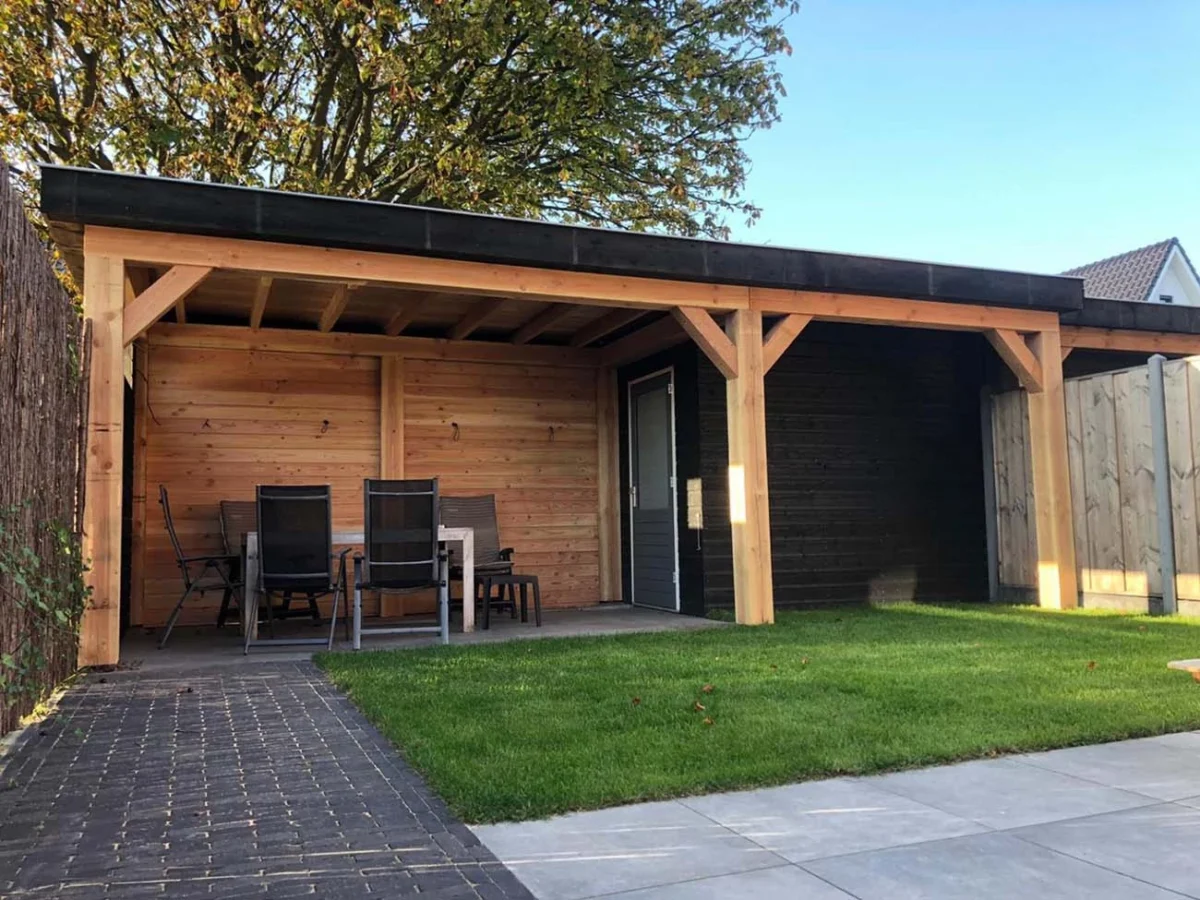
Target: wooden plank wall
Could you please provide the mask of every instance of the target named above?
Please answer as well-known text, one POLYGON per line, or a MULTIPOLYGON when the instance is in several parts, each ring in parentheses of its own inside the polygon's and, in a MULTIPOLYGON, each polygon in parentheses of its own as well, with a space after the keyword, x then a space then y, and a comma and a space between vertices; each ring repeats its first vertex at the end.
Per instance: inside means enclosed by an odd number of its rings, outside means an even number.
MULTIPOLYGON (((1095 598, 1125 596, 1144 598, 1161 594, 1147 367, 1069 379, 1065 383, 1073 515, 1080 591, 1095 598)), ((1027 395, 1022 391, 1011 391, 993 397, 993 429, 995 448, 1000 583, 1007 587, 1035 589, 1037 581, 1036 539, 1029 460, 1027 395)), ((1192 487, 1192 524, 1186 528, 1199 555, 1195 525, 1194 466, 1180 459, 1180 479, 1192 487)), ((1168 423, 1190 430, 1185 404, 1168 396, 1168 423)), ((1177 455, 1190 455, 1190 441, 1173 441, 1173 466, 1177 455)))
MULTIPOLYGON (((362 480, 380 472, 380 361, 377 357, 210 349, 155 345, 148 346, 145 439, 137 452, 144 457, 146 509, 144 581, 133 586, 131 624, 156 626, 164 622, 182 587, 157 498, 160 482, 169 489, 177 530, 188 554, 220 550, 218 503, 220 499, 252 499, 258 483, 329 483, 333 487, 335 528, 362 528, 362 480)), ((496 493, 502 544, 516 548, 518 569, 539 574, 546 606, 584 605, 598 600, 598 469, 595 370, 405 359, 403 389, 405 469, 408 477, 439 476, 445 494, 496 493)), ((189 603, 182 623, 214 623, 220 595, 189 603)), ((426 606, 409 602, 406 612, 426 606)))

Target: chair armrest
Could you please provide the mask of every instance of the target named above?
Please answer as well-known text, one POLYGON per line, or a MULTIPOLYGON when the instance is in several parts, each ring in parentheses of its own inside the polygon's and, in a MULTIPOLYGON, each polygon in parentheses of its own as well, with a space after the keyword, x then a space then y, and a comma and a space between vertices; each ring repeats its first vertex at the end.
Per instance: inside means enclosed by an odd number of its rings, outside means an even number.
POLYGON ((512 556, 516 549, 509 547, 511 548, 504 548, 499 551, 499 555, 502 560, 507 562, 512 560, 512 556))
POLYGON ((225 554, 215 554, 184 557, 182 561, 186 563, 214 561, 223 562, 240 561, 240 555, 236 554, 225 554))

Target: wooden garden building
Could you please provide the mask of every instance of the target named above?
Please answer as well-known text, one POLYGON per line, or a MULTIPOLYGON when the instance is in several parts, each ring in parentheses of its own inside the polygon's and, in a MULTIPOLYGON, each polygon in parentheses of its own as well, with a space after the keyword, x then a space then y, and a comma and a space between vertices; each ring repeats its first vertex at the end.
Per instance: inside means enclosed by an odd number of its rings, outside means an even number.
MULTIPOLYGON (((988 588, 985 456, 980 426, 980 394, 1008 379, 1028 390, 1040 603, 1065 608, 1078 602, 1063 391, 1063 358, 1093 365, 1084 351, 1196 351, 1190 320, 1169 321, 1085 301, 1079 279, 629 233, 301 194, 48 166, 42 169, 42 210, 83 295, 92 330, 85 538, 93 594, 82 635, 82 664, 116 663, 122 627, 160 625, 178 596, 178 574, 156 501, 158 484, 169 488, 181 537, 197 549, 214 545, 219 500, 252 497, 257 483, 331 484, 335 519, 361 521, 364 477, 438 477, 445 494, 495 494, 502 539, 541 580, 546 606, 625 601, 694 615, 727 605, 744 624, 772 622, 776 606, 874 599, 986 599, 988 588)), ((216 601, 188 607, 193 622, 211 621, 216 601)), ((379 612, 404 614, 399 597, 379 612)))

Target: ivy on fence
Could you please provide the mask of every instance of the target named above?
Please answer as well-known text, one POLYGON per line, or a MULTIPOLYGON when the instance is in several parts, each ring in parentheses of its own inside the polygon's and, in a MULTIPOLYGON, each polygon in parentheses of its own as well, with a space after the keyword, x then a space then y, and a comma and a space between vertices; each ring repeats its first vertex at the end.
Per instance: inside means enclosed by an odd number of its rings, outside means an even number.
POLYGON ((0 735, 12 728, 37 702, 76 669, 79 624, 88 596, 81 553, 83 438, 86 409, 86 333, 76 304, 59 280, 46 247, 25 216, 24 208, 10 182, 8 168, 0 159, 0 735))

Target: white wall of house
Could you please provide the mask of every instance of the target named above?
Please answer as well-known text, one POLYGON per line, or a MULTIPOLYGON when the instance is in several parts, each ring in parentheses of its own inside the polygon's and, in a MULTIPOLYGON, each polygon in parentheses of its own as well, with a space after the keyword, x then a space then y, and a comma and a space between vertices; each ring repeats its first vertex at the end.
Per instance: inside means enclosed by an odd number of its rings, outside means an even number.
POLYGON ((1167 263, 1148 299, 1152 302, 1162 302, 1163 295, 1169 295, 1175 305, 1200 306, 1200 286, 1178 249, 1173 248, 1167 263))

